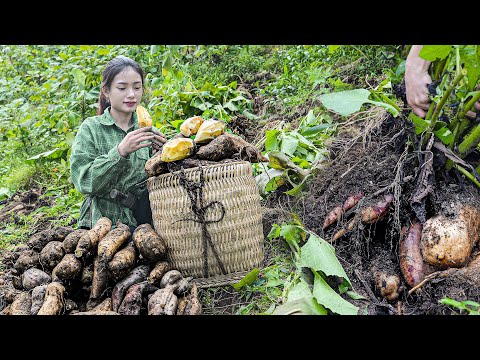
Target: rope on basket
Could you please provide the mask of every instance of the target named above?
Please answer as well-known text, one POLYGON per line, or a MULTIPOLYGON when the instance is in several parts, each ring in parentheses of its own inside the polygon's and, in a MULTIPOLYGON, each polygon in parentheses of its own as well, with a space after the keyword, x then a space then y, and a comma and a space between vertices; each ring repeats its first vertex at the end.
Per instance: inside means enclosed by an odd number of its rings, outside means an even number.
POLYGON ((227 274, 224 264, 221 260, 208 232, 207 225, 211 223, 219 222, 224 219, 225 211, 224 205, 219 201, 213 201, 204 206, 203 191, 204 183, 204 171, 199 160, 200 178, 200 182, 198 183, 192 180, 188 180, 186 177, 183 165, 180 169, 179 174, 174 172, 170 171, 170 164, 166 163, 170 172, 178 176, 180 181, 180 185, 186 190, 191 202, 191 209, 196 218, 187 218, 178 220, 173 223, 180 221, 192 221, 200 223, 202 227, 202 234, 203 256, 204 260, 203 269, 203 276, 208 278, 208 263, 207 248, 209 243, 223 275, 227 274), (222 213, 219 219, 209 221, 205 220, 205 214, 207 209, 216 205, 217 203, 219 205, 222 213))

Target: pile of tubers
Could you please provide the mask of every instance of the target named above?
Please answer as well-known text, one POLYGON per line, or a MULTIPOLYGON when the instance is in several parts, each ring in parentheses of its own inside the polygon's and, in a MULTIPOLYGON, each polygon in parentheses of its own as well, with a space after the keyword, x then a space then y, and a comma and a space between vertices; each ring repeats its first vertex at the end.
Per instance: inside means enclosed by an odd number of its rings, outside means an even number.
MULTIPOLYGON (((388 301, 394 301, 398 299, 402 291, 410 287, 410 293, 422 286, 426 280, 458 273, 464 274, 468 278, 472 278, 471 273, 478 273, 480 254, 473 252, 480 240, 480 208, 471 205, 458 202, 450 204, 453 212, 447 215, 439 213, 431 217, 422 223, 417 219, 413 219, 409 225, 403 227, 399 242, 399 251, 398 256, 400 275, 377 270, 373 271, 373 280, 380 295, 388 301), (451 269, 462 269, 455 272, 451 269), (401 283, 403 278, 405 286, 401 283)), ((337 241, 352 231, 359 224, 366 226, 374 224, 383 219, 387 216, 394 200, 394 195, 387 193, 374 204, 358 208, 359 201, 365 196, 361 193, 357 193, 349 196, 342 205, 335 206, 326 216, 324 220, 323 231, 327 230, 341 219, 346 220, 346 225, 335 231, 329 242, 337 241), (356 211, 352 211, 353 207, 357 207, 356 211)), ((476 279, 471 282, 479 283, 476 279)))
POLYGON ((184 277, 166 261, 167 247, 162 237, 148 224, 141 224, 131 233, 130 227, 118 221, 114 227, 110 218, 101 217, 92 229, 76 229, 61 226, 39 232, 31 236, 28 242, 17 246, 12 250, 5 251, 0 259, 4 272, 0 272, 0 315, 198 315, 202 313, 202 307, 198 297, 198 291, 192 277, 184 277))
POLYGON ((268 158, 262 155, 259 149, 239 136, 226 132, 226 124, 222 121, 218 120, 214 118, 205 120, 200 116, 195 116, 187 119, 181 124, 179 133, 170 139, 146 162, 145 169, 147 177, 155 176, 178 170, 182 167, 185 168, 192 168, 200 165, 205 166, 242 160, 252 162, 259 162, 268 161, 268 158))

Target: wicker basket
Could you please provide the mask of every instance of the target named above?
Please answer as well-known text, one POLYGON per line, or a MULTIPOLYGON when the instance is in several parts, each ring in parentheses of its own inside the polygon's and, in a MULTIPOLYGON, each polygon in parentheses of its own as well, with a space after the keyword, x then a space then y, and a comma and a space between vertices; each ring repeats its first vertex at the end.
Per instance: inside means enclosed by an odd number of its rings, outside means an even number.
MULTIPOLYGON (((239 161, 229 163, 192 168, 148 178, 147 185, 152 211, 154 228, 165 240, 168 247, 167 257, 172 266, 186 276, 192 276, 198 287, 222 286, 238 281, 254 268, 260 267, 264 256, 264 241, 262 221, 262 209, 260 205, 260 197, 250 162, 239 161), (202 173, 204 181, 202 186, 205 225, 214 248, 205 242, 206 237, 202 231, 202 225, 193 211, 191 198, 180 180, 182 176, 200 186, 202 173), (215 249, 223 266, 223 270, 215 255, 215 249), (204 249, 208 250, 205 264, 204 249), (216 202, 208 207, 211 202, 216 202)), ((196 205, 201 208, 197 197, 196 205)))

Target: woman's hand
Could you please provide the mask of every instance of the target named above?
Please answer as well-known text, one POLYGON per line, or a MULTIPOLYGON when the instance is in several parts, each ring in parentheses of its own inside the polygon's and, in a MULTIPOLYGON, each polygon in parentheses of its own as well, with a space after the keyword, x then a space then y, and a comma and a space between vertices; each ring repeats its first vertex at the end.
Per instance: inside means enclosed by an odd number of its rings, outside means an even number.
POLYGON ((163 145, 165 144, 167 140, 166 136, 162 133, 154 129, 152 129, 152 131, 155 135, 155 137, 152 141, 152 145, 153 151, 152 149, 152 154, 154 154, 162 149, 163 145))
POLYGON ((424 118, 429 108, 430 104, 429 92, 427 87, 432 81, 431 77, 428 72, 431 62, 424 59, 418 55, 423 45, 413 45, 406 60, 405 75, 406 96, 408 105, 411 107, 413 112, 418 116, 424 118))
POLYGON ((161 148, 166 141, 166 138, 163 134, 156 130, 152 129, 152 127, 145 127, 129 132, 119 144, 118 149, 119 155, 125 158, 130 154, 140 149, 148 146, 152 146, 157 151, 161 148))

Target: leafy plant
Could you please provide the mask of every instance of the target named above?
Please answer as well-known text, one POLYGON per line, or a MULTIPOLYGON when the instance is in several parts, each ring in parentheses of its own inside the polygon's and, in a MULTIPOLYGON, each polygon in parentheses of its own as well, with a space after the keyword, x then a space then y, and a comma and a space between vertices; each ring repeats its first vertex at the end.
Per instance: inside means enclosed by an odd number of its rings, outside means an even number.
POLYGON ((442 299, 439 302, 457 309, 461 311, 460 312, 464 314, 466 313, 470 315, 480 315, 480 304, 476 302, 468 300, 464 301, 457 301, 453 299, 447 297, 442 299))
POLYGON ((358 308, 343 298, 342 293, 357 299, 361 297, 352 290, 352 284, 335 255, 335 249, 327 242, 315 234, 306 230, 301 224, 298 218, 294 217, 292 222, 279 225, 274 224, 268 236, 269 239, 280 237, 284 239, 290 247, 294 255, 297 268, 295 275, 288 287, 284 289, 286 301, 275 309, 274 314, 288 314, 298 312, 308 314, 325 314, 332 313, 344 315, 357 315, 358 308), (340 283, 335 291, 332 279, 340 279, 340 283), (305 276, 303 270, 310 271, 311 277, 305 276))

